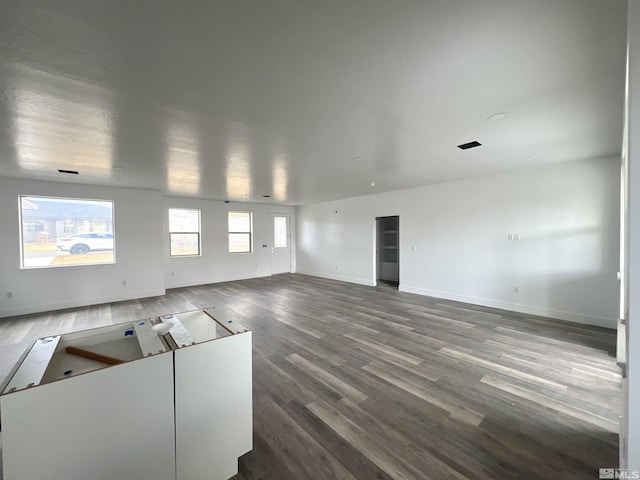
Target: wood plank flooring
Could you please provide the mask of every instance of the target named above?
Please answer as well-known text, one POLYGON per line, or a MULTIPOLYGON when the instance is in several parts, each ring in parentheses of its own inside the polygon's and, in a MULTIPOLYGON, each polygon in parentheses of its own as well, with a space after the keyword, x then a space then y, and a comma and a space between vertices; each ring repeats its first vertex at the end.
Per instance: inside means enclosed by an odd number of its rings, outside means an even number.
POLYGON ((618 417, 621 411, 621 376, 615 362, 615 338, 614 331, 404 293, 385 287, 372 288, 296 274, 170 290, 165 296, 26 316, 0 319, 0 378, 4 378, 23 350, 37 337, 222 304, 236 313, 238 321, 253 329, 254 407, 254 450, 240 459, 238 480, 363 479, 597 479, 598 468, 618 465, 618 417))

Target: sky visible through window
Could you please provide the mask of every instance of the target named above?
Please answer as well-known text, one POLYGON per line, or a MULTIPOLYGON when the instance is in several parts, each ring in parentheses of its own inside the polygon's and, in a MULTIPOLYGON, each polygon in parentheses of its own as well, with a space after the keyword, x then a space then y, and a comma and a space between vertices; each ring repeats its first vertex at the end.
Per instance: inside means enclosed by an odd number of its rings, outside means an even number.
POLYGON ((25 269, 115 263, 115 239, 113 225, 113 214, 114 206, 113 201, 29 196, 20 196, 21 247, 21 267, 25 269))
POLYGON ((251 237, 252 231, 252 218, 250 212, 229 212, 228 217, 229 239, 229 253, 250 253, 252 250, 252 241, 251 237))

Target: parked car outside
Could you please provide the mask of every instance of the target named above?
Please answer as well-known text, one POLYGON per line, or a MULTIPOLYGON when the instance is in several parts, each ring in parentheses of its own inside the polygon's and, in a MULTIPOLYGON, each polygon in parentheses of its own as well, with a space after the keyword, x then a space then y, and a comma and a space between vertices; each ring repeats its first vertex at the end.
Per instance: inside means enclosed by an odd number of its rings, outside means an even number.
POLYGON ((70 252, 72 254, 85 254, 91 251, 100 250, 113 250, 114 246, 113 239, 113 234, 109 233, 82 233, 57 239, 57 249, 70 252))

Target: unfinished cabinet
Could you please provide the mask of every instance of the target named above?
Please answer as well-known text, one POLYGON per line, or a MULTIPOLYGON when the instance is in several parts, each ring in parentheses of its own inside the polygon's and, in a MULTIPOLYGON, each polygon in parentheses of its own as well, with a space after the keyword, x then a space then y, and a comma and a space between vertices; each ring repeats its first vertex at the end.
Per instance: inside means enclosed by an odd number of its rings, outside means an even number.
POLYGON ((237 459, 252 449, 252 335, 250 331, 237 323, 229 312, 221 309, 192 312, 176 315, 179 320, 169 332, 174 343, 175 375, 176 467, 178 480, 197 479, 225 480, 238 473, 237 459), (214 314, 220 323, 211 320, 214 314))
POLYGON ((79 479, 194 480, 203 478, 225 480, 237 473, 237 458, 252 449, 251 350, 251 332, 223 313, 210 310, 183 313, 39 339, 25 353, 0 395, 3 443, 4 480, 59 479, 79 479))

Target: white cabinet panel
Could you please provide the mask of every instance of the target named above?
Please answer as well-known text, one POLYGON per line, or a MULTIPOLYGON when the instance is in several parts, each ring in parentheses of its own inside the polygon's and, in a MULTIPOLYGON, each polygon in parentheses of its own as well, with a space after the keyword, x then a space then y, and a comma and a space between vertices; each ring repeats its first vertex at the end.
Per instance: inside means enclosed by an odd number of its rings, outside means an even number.
POLYGON ((0 396, 0 413, 2 421, 4 480, 130 479, 141 480, 226 480, 237 473, 237 458, 252 449, 252 333, 232 319, 226 311, 210 309, 116 325, 37 340, 23 358, 0 396), (152 328, 162 321, 172 324, 168 334, 162 336, 152 328), (108 365, 113 360, 124 363, 108 365))
POLYGON ((237 458, 252 449, 252 378, 251 355, 251 331, 175 350, 176 419, 177 467, 177 478, 181 480, 194 480, 206 478, 212 480, 225 480, 237 473, 237 458))
POLYGON ((11 480, 50 479, 55 480, 79 479, 108 480, 129 478, 139 480, 171 480, 175 478, 173 404, 172 354, 168 353, 134 361, 11 393, 0 397, 2 414, 4 479, 11 480))

